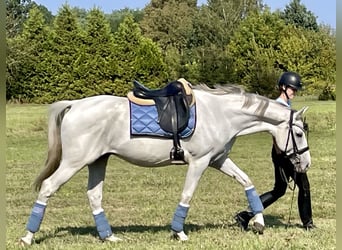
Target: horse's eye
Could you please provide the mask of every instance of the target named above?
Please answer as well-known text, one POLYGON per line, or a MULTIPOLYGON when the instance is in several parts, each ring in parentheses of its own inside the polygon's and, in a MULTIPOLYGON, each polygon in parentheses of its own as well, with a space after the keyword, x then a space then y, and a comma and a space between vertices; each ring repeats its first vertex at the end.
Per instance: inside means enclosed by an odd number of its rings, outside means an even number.
POLYGON ((303 133, 299 132, 297 132, 296 135, 298 137, 302 137, 303 135, 303 133))

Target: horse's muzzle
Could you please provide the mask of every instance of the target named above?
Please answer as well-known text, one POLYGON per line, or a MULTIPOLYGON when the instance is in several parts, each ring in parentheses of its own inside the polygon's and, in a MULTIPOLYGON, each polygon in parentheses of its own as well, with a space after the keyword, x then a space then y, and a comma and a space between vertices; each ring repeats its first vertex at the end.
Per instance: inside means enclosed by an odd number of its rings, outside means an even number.
POLYGON ((298 162, 292 165, 294 165, 294 170, 299 173, 303 173, 307 172, 310 167, 310 166, 309 162, 303 169, 301 166, 300 161, 298 162))

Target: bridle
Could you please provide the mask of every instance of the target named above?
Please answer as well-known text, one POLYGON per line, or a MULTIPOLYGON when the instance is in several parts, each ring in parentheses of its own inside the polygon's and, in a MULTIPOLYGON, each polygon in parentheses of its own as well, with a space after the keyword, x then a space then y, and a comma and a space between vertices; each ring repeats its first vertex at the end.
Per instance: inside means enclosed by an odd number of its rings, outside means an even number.
MULTIPOLYGON (((294 124, 293 123, 293 116, 295 111, 293 110, 291 110, 289 124, 289 130, 287 138, 286 145, 284 152, 285 154, 285 158, 287 158, 292 162, 295 167, 295 170, 299 171, 300 159, 300 155, 301 155, 307 151, 309 150, 309 146, 307 146, 301 149, 298 149, 293 129, 293 126, 298 126, 294 124), (293 152, 292 153, 288 155, 286 154, 287 150, 290 140, 292 140, 293 150, 293 152)), ((304 131, 307 135, 308 137, 308 125, 304 120, 303 125, 304 123, 303 128, 298 127, 304 131)))

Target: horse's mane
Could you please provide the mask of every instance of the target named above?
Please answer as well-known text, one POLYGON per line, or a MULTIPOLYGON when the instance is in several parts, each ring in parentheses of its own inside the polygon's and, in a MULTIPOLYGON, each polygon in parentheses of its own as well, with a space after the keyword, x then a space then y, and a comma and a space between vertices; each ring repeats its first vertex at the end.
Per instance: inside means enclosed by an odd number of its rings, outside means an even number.
POLYGON ((275 102, 275 100, 272 100, 264 96, 254 93, 250 93, 245 91, 244 87, 240 85, 229 84, 223 85, 216 84, 213 88, 208 87, 206 84, 197 84, 199 85, 194 85, 193 88, 196 89, 202 90, 215 95, 222 95, 235 94, 240 95, 245 97, 244 99, 243 108, 247 108, 256 103, 258 103, 257 110, 256 108, 255 112, 263 115, 268 107, 270 102, 275 102))
POLYGON ((245 89, 241 86, 240 85, 228 84, 223 85, 219 84, 215 84, 212 88, 206 85, 201 83, 202 84, 192 85, 193 89, 203 90, 212 94, 218 95, 233 94, 243 94, 245 93, 245 89))

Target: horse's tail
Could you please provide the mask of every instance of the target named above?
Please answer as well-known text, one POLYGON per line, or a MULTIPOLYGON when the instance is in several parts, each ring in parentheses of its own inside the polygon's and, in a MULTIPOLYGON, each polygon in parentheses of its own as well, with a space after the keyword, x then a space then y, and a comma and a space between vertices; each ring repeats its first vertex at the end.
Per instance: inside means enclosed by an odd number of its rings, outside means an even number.
POLYGON ((48 135, 48 155, 45 164, 45 166, 35 180, 33 184, 35 190, 39 191, 44 180, 52 175, 56 171, 59 166, 61 159, 62 152, 61 135, 61 125, 63 118, 65 114, 71 107, 71 101, 61 101, 52 104, 49 109, 48 135))

